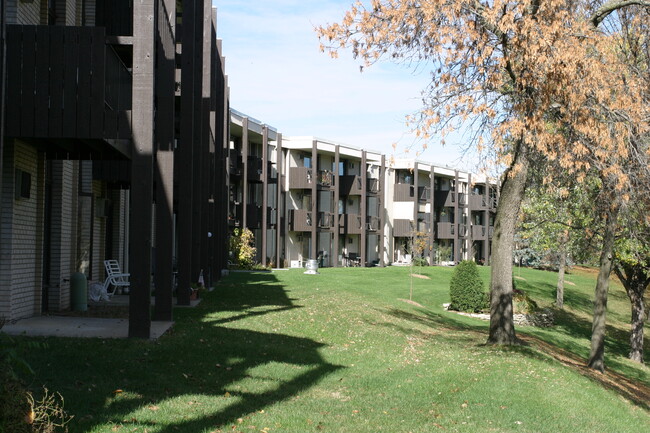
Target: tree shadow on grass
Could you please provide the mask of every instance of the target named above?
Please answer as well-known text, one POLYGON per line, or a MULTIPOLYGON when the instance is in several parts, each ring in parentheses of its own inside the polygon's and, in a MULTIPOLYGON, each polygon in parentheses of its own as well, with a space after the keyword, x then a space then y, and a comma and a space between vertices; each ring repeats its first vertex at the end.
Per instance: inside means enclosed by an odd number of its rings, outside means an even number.
POLYGON ((160 433, 231 430, 231 426, 238 424, 237 420, 255 414, 276 403, 292 399, 342 367, 325 361, 319 351, 324 345, 311 339, 249 329, 247 319, 264 314, 271 315, 297 307, 272 274, 244 275, 224 280, 197 308, 175 310, 177 321, 172 332, 156 342, 129 340, 107 340, 100 344, 74 339, 60 339, 50 351, 35 355, 35 359, 49 358, 52 363, 39 366, 50 376, 46 386, 61 391, 66 397, 66 405, 77 417, 70 427, 70 432, 84 432, 99 428, 116 430, 150 428, 160 433), (75 382, 69 385, 57 372, 60 368, 74 372, 75 382), (147 414, 147 407, 152 411, 172 411, 180 414, 156 417, 158 412, 147 414), (219 318, 224 314, 233 313, 226 321, 219 318))
MULTIPOLYGON (((640 366, 638 370, 634 370, 616 360, 616 356, 610 356, 607 363, 616 367, 620 371, 626 371, 627 375, 623 375, 609 368, 604 374, 588 368, 586 358, 575 353, 575 348, 567 337, 556 336, 558 332, 571 336, 583 336, 589 340, 591 328, 591 323, 563 310, 558 321, 560 325, 553 328, 554 332, 546 332, 541 335, 532 335, 529 331, 531 327, 519 327, 518 338, 524 343, 519 346, 502 348, 507 351, 516 351, 530 357, 551 363, 559 362, 586 377, 615 392, 636 405, 648 410, 650 409, 650 387, 647 382, 647 377, 642 378, 644 367, 640 366)), ((395 308, 382 311, 399 319, 435 329, 438 338, 459 342, 458 334, 448 337, 444 336, 445 331, 471 333, 465 341, 487 340, 487 324, 478 321, 474 324, 461 317, 457 318, 450 314, 440 314, 429 310, 421 309, 410 311, 395 308)), ((620 357, 626 357, 626 334, 618 329, 608 327, 607 352, 620 357)), ((410 330, 406 327, 392 323, 383 323, 382 326, 387 326, 408 334, 420 333, 424 335, 429 335, 415 328, 410 330)), ((485 346, 483 342, 476 346, 485 346)))

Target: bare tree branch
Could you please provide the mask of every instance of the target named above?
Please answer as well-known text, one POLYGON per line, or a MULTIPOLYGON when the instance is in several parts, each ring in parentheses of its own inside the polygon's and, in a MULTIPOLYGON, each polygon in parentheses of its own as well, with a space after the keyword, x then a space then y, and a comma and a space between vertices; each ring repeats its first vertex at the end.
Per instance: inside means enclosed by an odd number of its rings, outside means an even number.
POLYGON ((603 20, 612 13, 618 10, 626 7, 635 5, 637 6, 650 7, 650 0, 611 0, 602 5, 591 17, 591 21, 594 27, 598 27, 603 20))

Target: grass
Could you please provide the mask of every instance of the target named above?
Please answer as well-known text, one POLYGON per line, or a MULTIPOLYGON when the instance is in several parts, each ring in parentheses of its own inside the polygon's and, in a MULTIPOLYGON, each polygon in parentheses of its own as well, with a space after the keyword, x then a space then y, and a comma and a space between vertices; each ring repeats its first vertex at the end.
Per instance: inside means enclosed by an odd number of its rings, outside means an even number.
MULTIPOLYGON (((413 302, 407 302, 411 281, 408 268, 322 269, 317 277, 293 270, 270 273, 232 273, 195 309, 176 309, 174 330, 156 342, 125 340, 38 339, 47 343, 48 349, 31 349, 25 356, 37 372, 32 384, 36 388, 42 384, 63 394, 67 409, 75 416, 70 432, 139 432, 160 433, 183 432, 477 432, 645 432, 650 424, 649 368, 626 361, 628 306, 619 286, 612 287, 606 364, 610 369, 606 375, 593 374, 582 367, 589 348, 590 298, 594 276, 577 272, 568 276, 567 305, 556 327, 548 329, 521 327, 517 331, 529 344, 511 349, 484 345, 488 323, 442 310, 442 302, 448 302, 448 284, 452 268, 416 268, 425 278, 413 278, 413 302)), ((554 273, 521 269, 517 282, 542 306, 549 306, 554 298, 554 273)), ((482 276, 487 279, 489 270, 481 267, 482 276)))

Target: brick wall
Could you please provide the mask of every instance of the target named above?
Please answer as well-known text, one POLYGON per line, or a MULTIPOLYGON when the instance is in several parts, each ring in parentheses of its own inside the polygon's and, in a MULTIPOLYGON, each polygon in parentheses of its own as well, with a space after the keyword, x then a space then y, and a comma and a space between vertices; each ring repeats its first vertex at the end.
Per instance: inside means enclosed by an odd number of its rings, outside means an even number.
POLYGON ((106 187, 104 182, 96 181, 92 181, 93 195, 93 213, 92 236, 92 250, 91 279, 94 281, 103 281, 105 278, 105 271, 103 263, 105 259, 106 240, 106 218, 98 216, 95 206, 100 198, 106 198, 106 187))
POLYGON ((49 307, 51 311, 61 311, 70 308, 70 285, 69 280, 73 270, 72 264, 76 246, 73 242, 74 225, 76 210, 73 206, 73 187, 76 183, 74 161, 52 161, 52 199, 51 222, 50 265, 50 276, 49 307))
POLYGON ((0 314, 10 320, 34 316, 40 313, 42 284, 42 240, 43 218, 43 192, 44 186, 43 177, 44 159, 35 149, 14 139, 5 143, 5 149, 3 173, 2 210, 2 229, 0 251, 2 256, 0 274, 0 314), (23 170, 31 175, 30 198, 15 199, 15 169, 23 170))

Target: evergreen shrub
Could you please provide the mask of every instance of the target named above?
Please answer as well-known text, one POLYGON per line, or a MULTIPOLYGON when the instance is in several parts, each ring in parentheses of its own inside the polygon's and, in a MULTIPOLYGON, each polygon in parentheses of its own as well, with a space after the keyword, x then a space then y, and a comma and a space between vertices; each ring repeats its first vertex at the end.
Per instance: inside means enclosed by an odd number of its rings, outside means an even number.
POLYGON ((485 292, 483 282, 479 274, 477 265, 472 261, 461 261, 455 268, 450 281, 450 294, 451 302, 450 309, 467 312, 478 312, 487 307, 487 296, 485 292))

